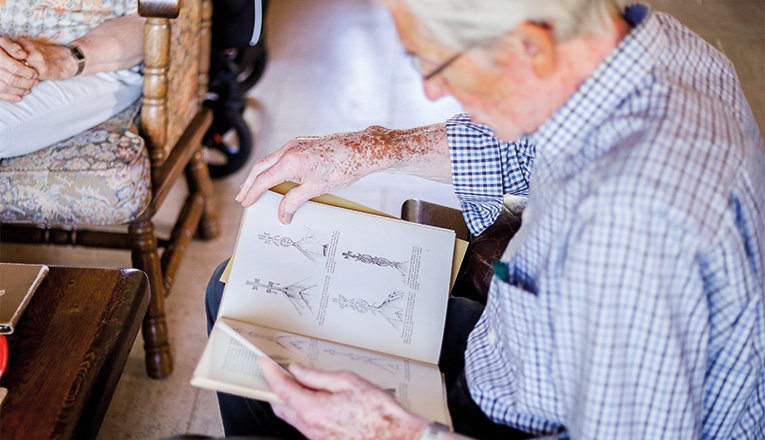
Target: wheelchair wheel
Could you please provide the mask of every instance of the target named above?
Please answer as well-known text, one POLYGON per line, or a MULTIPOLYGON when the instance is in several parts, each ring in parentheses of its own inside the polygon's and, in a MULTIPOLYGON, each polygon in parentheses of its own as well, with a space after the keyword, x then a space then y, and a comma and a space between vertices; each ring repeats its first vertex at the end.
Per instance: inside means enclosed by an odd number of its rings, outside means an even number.
POLYGON ((239 48, 233 61, 239 70, 236 79, 239 93, 243 95, 258 82, 264 72, 268 59, 268 53, 263 38, 256 45, 239 48))
POLYGON ((253 141, 251 133, 245 122, 240 116, 226 121, 230 124, 225 127, 218 126, 214 123, 210 130, 206 134, 202 144, 208 149, 207 159, 209 171, 212 178, 221 178, 232 174, 240 170, 247 162, 251 153, 253 141))

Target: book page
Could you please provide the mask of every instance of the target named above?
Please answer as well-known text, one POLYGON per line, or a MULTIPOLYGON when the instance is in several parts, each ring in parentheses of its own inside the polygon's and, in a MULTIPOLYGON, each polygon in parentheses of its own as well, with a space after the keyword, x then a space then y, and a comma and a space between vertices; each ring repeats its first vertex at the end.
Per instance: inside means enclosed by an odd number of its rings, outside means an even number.
POLYGON ((290 332, 365 348, 429 363, 437 363, 443 331, 455 237, 452 231, 310 202, 297 211, 290 225, 282 225, 277 218, 277 208, 282 196, 268 191, 252 206, 245 210, 233 261, 220 312, 221 316, 290 332))
MULTIPOLYGON (((311 199, 311 201, 327 205, 334 206, 390 218, 397 218, 388 214, 338 196, 331 194, 323 194, 311 199)), ((455 242, 451 276, 450 289, 454 286, 468 246, 468 242, 464 240, 457 238, 455 242)), ((287 181, 275 186, 270 190, 283 195, 298 184, 287 181)), ((221 277, 221 281, 227 284, 230 273, 231 265, 229 262, 221 277)))
POLYGON ((210 338, 210 342, 195 372, 192 384, 215 389, 225 388, 226 392, 267 401, 277 401, 262 376, 256 358, 263 353, 285 368, 295 362, 308 367, 330 371, 345 370, 354 372, 387 392, 406 408, 428 419, 449 425, 449 416, 444 404, 443 387, 440 372, 436 366, 329 342, 221 318, 216 323, 210 338))
POLYGON ((270 402, 281 402, 271 391, 263 376, 257 360, 263 353, 253 350, 240 339, 235 337, 218 321, 213 328, 208 339, 208 342, 192 377, 191 384, 200 387, 270 402))

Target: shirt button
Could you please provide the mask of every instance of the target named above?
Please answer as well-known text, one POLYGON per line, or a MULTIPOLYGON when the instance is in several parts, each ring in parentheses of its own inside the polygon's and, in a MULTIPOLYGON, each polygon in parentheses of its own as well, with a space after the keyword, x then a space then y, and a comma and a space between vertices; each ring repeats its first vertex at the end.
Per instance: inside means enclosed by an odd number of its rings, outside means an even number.
POLYGON ((487 341, 488 343, 493 345, 497 340, 497 336, 494 330, 492 329, 490 329, 487 333, 487 341))

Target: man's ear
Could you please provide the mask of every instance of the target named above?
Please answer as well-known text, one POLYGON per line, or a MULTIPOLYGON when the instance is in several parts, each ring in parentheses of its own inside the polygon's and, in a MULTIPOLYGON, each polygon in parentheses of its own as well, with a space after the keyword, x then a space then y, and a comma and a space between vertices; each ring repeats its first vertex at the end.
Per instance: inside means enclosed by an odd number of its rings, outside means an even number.
MULTIPOLYGON (((548 26, 530 22, 524 22, 511 32, 507 34, 499 40, 499 45, 506 49, 508 44, 512 44, 513 48, 513 56, 499 57, 500 62, 517 62, 519 57, 523 58, 528 61, 534 72, 540 78, 544 78, 550 75, 555 68, 557 56, 555 42, 552 30, 548 26)), ((502 52, 508 55, 510 54, 503 50, 502 52)))

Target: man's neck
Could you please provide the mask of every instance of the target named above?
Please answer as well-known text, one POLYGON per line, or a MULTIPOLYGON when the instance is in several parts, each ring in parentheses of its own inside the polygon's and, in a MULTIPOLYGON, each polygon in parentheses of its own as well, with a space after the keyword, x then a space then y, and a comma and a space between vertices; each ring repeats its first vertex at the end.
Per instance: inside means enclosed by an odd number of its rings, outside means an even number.
POLYGON ((559 66, 549 80, 551 87, 557 88, 559 93, 553 94, 560 98, 559 102, 551 103, 555 109, 559 108, 573 95, 583 82, 591 76, 599 66, 615 49, 630 31, 630 27, 621 15, 615 13, 612 17, 612 25, 606 32, 594 33, 576 37, 561 43, 557 47, 559 66))

